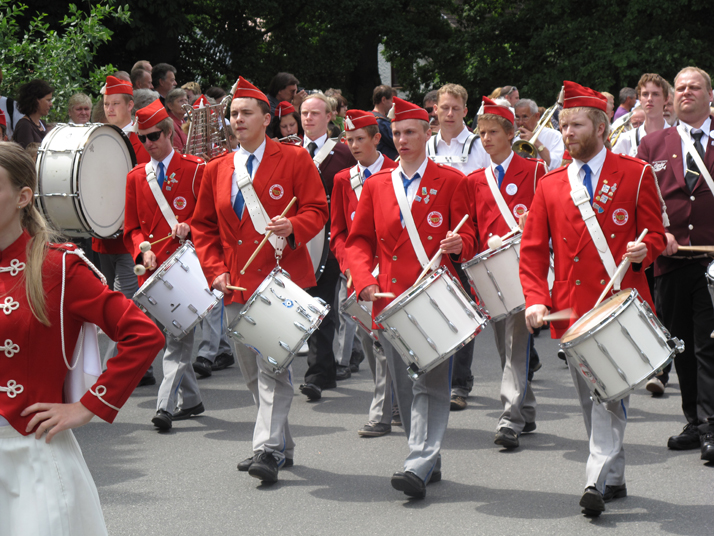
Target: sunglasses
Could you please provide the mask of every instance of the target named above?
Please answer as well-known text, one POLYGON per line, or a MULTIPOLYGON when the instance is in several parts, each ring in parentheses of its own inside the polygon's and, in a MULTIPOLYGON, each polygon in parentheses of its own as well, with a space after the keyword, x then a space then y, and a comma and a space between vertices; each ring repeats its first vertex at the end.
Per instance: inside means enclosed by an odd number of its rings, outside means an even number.
POLYGON ((158 132, 153 132, 146 135, 144 135, 138 134, 138 138, 141 143, 145 143, 147 139, 152 142, 154 142, 158 141, 161 136, 162 132, 163 131, 156 131, 158 132))
POLYGON ((510 90, 502 96, 507 96, 511 94, 515 91, 517 91, 517 87, 516 86, 512 86, 510 90))

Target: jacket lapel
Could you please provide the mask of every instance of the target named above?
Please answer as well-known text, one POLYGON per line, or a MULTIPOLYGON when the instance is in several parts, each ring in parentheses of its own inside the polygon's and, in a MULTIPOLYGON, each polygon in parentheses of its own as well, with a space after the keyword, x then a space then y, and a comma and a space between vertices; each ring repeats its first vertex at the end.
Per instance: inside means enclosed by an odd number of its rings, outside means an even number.
MULTIPOLYGON (((423 222, 426 221, 427 214, 431 211, 439 194, 441 181, 438 176, 438 166, 429 160, 423 177, 420 182, 418 196, 422 198, 421 202, 414 199, 411 205, 411 212, 417 228, 419 230, 423 222), (437 193, 431 193, 434 189, 437 193), (428 198, 429 202, 424 202, 428 198), (426 195, 422 194, 426 191, 426 195)), ((406 226, 402 230, 401 234, 396 245, 397 249, 405 242, 409 242, 409 235, 406 226)), ((445 219, 445 224, 449 226, 448 215, 443 215, 445 219)))
MULTIPOLYGON (((173 184, 173 185, 168 182, 172 173, 176 173, 178 170, 178 161, 181 157, 178 152, 175 151, 173 156, 165 173, 165 178, 162 187, 162 193, 168 204, 170 209, 172 209, 172 202, 176 191, 177 183, 173 184), (168 185, 172 190, 167 190, 168 185)), ((165 219, 155 199, 147 182, 145 181, 151 201, 151 205, 154 210, 153 217, 150 229, 152 233, 155 231, 162 221, 166 223, 165 219)), ((173 177, 177 179, 181 177, 173 177)))
POLYGON ((234 180, 233 174, 235 170, 234 163, 234 154, 230 154, 229 156, 225 157, 220 169, 217 172, 217 182, 215 186, 217 198, 217 212, 221 213, 228 223, 227 227, 232 234, 237 239, 239 229, 243 222, 239 219, 234 210, 231 200, 232 185, 234 180))
POLYGON ((672 172, 673 172, 677 183, 681 189, 689 192, 684 179, 684 166, 682 159, 686 157, 682 154, 682 142, 675 125, 667 130, 665 137, 665 158, 669 164, 673 166, 672 172))
POLYGON ((266 145, 262 160, 253 178, 253 186, 259 199, 262 198, 263 194, 270 183, 273 175, 279 163, 282 156, 278 145, 270 139, 266 138, 266 145))

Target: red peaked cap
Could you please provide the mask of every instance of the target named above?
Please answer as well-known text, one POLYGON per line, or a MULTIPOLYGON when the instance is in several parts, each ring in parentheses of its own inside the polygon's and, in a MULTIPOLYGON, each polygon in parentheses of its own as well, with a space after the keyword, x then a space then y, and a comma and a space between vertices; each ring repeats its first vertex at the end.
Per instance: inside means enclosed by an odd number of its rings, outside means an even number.
POLYGON ((375 116, 370 112, 359 110, 349 110, 346 112, 345 125, 345 131, 351 131, 363 128, 370 125, 376 125, 378 124, 375 116))
POLYGON ((133 95, 133 88, 131 82, 119 79, 111 75, 106 77, 105 94, 106 95, 122 94, 133 95))
POLYGON ((240 76, 233 98, 233 99, 242 98, 253 98, 264 102, 269 105, 270 104, 265 94, 252 84, 240 76))
POLYGON ((4 113, 1 109, 0 111, 0 125, 7 126, 6 118, 4 113))
POLYGON ((578 107, 592 107, 600 110, 606 113, 607 105, 607 100, 605 96, 598 92, 571 81, 563 81, 564 89, 563 109, 578 107))
POLYGON ((211 105, 207 98, 204 94, 201 94, 194 102, 193 107, 194 109, 198 109, 202 106, 207 106, 211 105))
POLYGON ((145 130, 154 126, 164 119, 168 118, 168 114, 164 106, 158 98, 152 103, 136 112, 136 117, 139 130, 145 130))
POLYGON ((293 105, 286 101, 281 101, 276 108, 274 113, 275 117, 282 118, 282 117, 293 113, 296 111, 293 105))
POLYGON ((429 117, 427 111, 423 108, 397 97, 393 97, 394 107, 394 117, 391 122, 395 122, 410 119, 415 119, 422 120, 428 123, 429 121, 429 117))
POLYGON ((483 110, 483 114, 492 114, 500 116, 506 119, 514 125, 515 120, 514 115, 508 107, 496 104, 494 101, 487 97, 483 95, 482 100, 484 105, 483 110))

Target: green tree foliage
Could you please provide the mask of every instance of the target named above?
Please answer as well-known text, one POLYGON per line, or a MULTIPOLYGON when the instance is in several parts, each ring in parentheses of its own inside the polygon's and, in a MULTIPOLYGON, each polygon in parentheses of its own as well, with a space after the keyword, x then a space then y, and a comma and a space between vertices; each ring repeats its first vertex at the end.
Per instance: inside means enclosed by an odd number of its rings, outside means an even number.
POLYGON ((36 12, 24 29, 19 23, 26 15, 27 6, 10 0, 0 0, 0 63, 3 68, 3 94, 16 97, 18 88, 23 84, 33 79, 44 79, 54 87, 54 106, 50 116, 50 121, 66 120, 66 102, 73 93, 80 91, 97 94, 106 76, 115 70, 112 65, 98 66, 93 62, 98 47, 110 40, 112 32, 102 23, 111 18, 127 23, 129 19, 129 13, 125 8, 102 5, 92 6, 88 13, 84 13, 71 3, 67 8, 68 13, 59 21, 60 30, 52 29, 44 14, 36 12))

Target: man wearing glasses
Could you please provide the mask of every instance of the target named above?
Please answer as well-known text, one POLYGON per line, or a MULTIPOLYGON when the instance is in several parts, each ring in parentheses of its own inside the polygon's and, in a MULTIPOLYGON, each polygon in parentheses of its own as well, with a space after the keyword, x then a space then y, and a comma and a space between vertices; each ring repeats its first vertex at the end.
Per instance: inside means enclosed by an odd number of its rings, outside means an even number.
MULTIPOLYGON (((557 130, 547 127, 542 129, 535 143, 536 150, 538 151, 537 157, 545 161, 549 171, 556 169, 561 165, 565 148, 561 134, 557 130)), ((527 141, 531 139, 539 121, 540 117, 536 103, 532 100, 528 99, 521 99, 514 104, 516 125, 518 130, 518 134, 515 140, 516 142, 519 138, 527 141)))
MULTIPOLYGON (((136 113, 139 140, 150 156, 150 162, 135 167, 127 176, 124 234, 124 244, 137 264, 144 265, 147 274, 139 276, 139 283, 143 284, 161 264, 167 260, 191 234, 190 225, 205 165, 199 157, 177 153, 172 146, 173 123, 162 103, 158 99, 136 113), (140 245, 143 241, 153 242, 170 234, 172 238, 155 245, 149 251, 141 252, 140 245)), ((171 429, 173 420, 182 420, 204 412, 204 408, 191 361, 194 335, 192 331, 179 341, 167 335, 163 363, 164 378, 159 389, 156 414, 151 421, 160 431, 171 429)))

